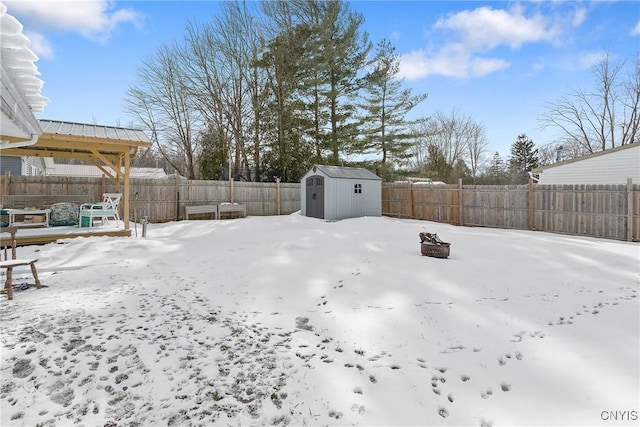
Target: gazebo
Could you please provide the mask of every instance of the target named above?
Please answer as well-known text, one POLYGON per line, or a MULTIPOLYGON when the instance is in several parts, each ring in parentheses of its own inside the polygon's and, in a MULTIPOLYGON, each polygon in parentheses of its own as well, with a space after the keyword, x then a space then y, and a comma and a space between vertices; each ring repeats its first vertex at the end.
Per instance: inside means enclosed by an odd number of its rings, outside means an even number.
POLYGON ((36 141, 27 145, 19 142, 6 144, 0 147, 0 155, 47 157, 54 158, 71 158, 88 160, 115 182, 117 191, 123 193, 123 219, 125 229, 129 230, 129 179, 131 158, 136 155, 138 148, 151 146, 151 142, 143 131, 134 129, 48 120, 39 120, 38 123, 43 133, 37 137, 36 141))
POLYGON ((40 94, 44 82, 37 77, 39 73, 35 64, 38 58, 30 48, 30 40, 22 33, 23 27, 16 18, 8 14, 6 6, 0 3, 0 71, 0 155, 14 156, 86 159, 115 181, 117 190, 123 192, 123 220, 125 230, 129 230, 129 178, 131 158, 136 155, 138 148, 151 146, 150 141, 143 131, 126 128, 35 119, 34 113, 42 112, 49 99, 40 94))

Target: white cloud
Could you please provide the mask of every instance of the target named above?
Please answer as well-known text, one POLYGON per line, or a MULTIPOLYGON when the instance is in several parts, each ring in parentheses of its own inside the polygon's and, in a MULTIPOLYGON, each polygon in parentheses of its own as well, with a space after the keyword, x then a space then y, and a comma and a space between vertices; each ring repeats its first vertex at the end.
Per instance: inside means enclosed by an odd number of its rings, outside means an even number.
POLYGON ((585 21, 587 16, 587 10, 584 8, 577 8, 573 14, 572 21, 572 26, 577 27, 581 26, 585 21))
POLYGON ((502 45, 519 48, 523 43, 552 40, 556 35, 539 15, 529 18, 523 17, 521 8, 515 7, 511 11, 495 10, 489 7, 482 7, 469 11, 463 11, 439 20, 434 24, 434 29, 454 33, 453 39, 434 52, 422 50, 412 52, 401 57, 400 76, 410 79, 415 79, 438 75, 462 79, 482 77, 499 70, 509 67, 510 63, 503 59, 478 56, 482 53, 502 45))
POLYGON ((31 43, 30 48, 39 58, 44 59, 52 59, 54 56, 54 51, 52 46, 50 42, 43 37, 41 33, 25 32, 25 36, 29 39, 31 43))
POLYGON ((587 69, 592 67, 604 60, 608 54, 606 51, 598 51, 596 52, 591 52, 583 53, 579 58, 577 62, 579 68, 587 69))
POLYGON ((632 35, 640 35, 640 20, 639 20, 635 27, 632 29, 631 34, 632 35))
POLYGON ((524 43, 543 41, 553 41, 558 35, 558 31, 551 26, 544 17, 538 14, 528 18, 523 15, 521 8, 514 8, 510 11, 502 10, 495 10, 490 7, 481 7, 470 11, 464 11, 451 15, 444 19, 438 20, 434 26, 435 29, 454 31, 458 38, 470 48, 478 50, 485 50, 494 48, 501 45, 506 45, 512 48, 518 48, 524 43))
POLYGON ((531 68, 529 74, 531 76, 537 75, 543 71, 544 71, 546 67, 544 62, 542 60, 538 60, 531 65, 531 68))
POLYGON ((410 80, 414 79, 425 78, 431 75, 440 75, 453 78, 464 79, 482 77, 493 72, 509 67, 510 63, 502 59, 481 57, 472 55, 463 45, 457 44, 451 44, 438 51, 434 55, 430 55, 425 51, 421 50, 412 52, 401 56, 401 61, 399 77, 410 80))
POLYGON ((117 3, 107 0, 76 0, 72 1, 46 0, 4 0, 10 14, 15 16, 27 26, 32 33, 42 33, 48 30, 58 30, 76 32, 90 39, 102 42, 108 41, 116 27, 123 23, 131 23, 138 26, 142 19, 141 15, 132 9, 116 7, 117 3))
MULTIPOLYGON (((462 79, 482 77, 510 66, 510 62, 505 59, 487 56, 487 52, 503 47, 515 50, 526 44, 535 43, 549 43, 553 45, 561 45, 564 34, 569 28, 580 26, 586 20, 587 10, 579 7, 570 13, 544 15, 538 11, 526 15, 526 5, 517 4, 508 9, 494 9, 488 5, 451 14, 441 18, 433 26, 433 37, 449 37, 436 48, 417 50, 401 57, 400 75, 408 79, 415 79, 438 75, 462 79)), ((432 46, 438 45, 432 40, 432 46)))

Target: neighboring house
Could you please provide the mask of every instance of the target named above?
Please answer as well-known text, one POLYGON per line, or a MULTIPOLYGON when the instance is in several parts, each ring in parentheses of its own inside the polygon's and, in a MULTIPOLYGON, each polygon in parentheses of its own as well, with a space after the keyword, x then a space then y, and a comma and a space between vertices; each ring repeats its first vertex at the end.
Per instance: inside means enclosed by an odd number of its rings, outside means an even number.
POLYGON ((532 169, 532 175, 537 178, 538 184, 626 184, 628 178, 632 179, 634 184, 640 184, 640 142, 621 146, 580 157, 532 169))
MULTIPOLYGON (((51 163, 46 170, 46 175, 51 176, 84 177, 100 177, 104 175, 104 172, 94 165, 61 164, 51 163)), ((135 167, 131 167, 129 177, 132 178, 139 178, 156 179, 165 178, 167 175, 162 168, 135 167)))
POLYGON ((301 178, 301 215, 328 220, 337 220, 365 216, 381 216, 382 202, 382 179, 366 169, 359 168, 315 165, 301 178))
POLYGON ((0 174, 4 174, 8 172, 13 176, 36 176, 45 175, 47 167, 46 162, 52 159, 30 156, 31 157, 11 156, 0 156, 0 174))

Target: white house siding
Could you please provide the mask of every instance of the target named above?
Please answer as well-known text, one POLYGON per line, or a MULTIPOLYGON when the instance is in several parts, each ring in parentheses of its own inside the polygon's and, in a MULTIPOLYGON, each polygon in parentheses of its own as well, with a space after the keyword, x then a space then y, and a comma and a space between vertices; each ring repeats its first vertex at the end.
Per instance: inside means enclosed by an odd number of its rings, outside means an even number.
POLYGON ((39 157, 30 157, 8 156, 0 156, 0 172, 4 173, 8 171, 14 176, 35 176, 44 175, 44 171, 45 169, 43 159, 39 157))
POLYGON ((575 159, 566 163, 541 168, 538 183, 543 184, 625 184, 628 178, 632 178, 633 183, 640 184, 640 142, 629 147, 615 150, 607 153, 605 152, 579 159, 575 159))
POLYGON ((42 157, 36 157, 30 156, 32 157, 24 157, 23 175, 28 176, 37 176, 44 175, 46 168, 43 161, 42 157))

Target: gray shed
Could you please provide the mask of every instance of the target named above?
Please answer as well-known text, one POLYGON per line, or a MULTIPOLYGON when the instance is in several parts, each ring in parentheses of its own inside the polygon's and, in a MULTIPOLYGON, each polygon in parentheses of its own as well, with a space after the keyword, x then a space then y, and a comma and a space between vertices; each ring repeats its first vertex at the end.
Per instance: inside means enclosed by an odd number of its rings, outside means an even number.
POLYGON ((301 215, 328 220, 337 220, 365 216, 381 216, 382 206, 382 179, 366 169, 361 168, 314 165, 301 179, 301 215))

